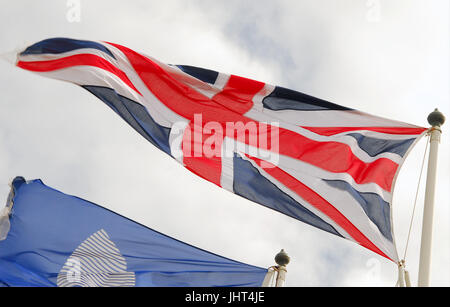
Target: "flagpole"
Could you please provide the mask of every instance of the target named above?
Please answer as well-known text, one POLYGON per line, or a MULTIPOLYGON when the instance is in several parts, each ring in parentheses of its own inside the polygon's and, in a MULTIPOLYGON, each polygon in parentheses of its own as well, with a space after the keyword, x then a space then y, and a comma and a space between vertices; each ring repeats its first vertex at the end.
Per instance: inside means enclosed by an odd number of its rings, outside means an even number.
POLYGON ((277 269, 277 276, 276 280, 275 287, 281 287, 284 285, 286 273, 287 272, 286 267, 290 260, 290 258, 284 250, 283 248, 275 257, 275 262, 278 264, 277 269))
POLYGON ((445 121, 445 116, 436 108, 427 118, 429 123, 432 127, 430 129, 430 147, 428 165, 424 209, 422 227, 422 231, 420 255, 419 267, 418 286, 421 287, 425 287, 429 286, 430 269, 431 261, 432 228, 433 224, 433 215, 434 207, 435 189, 437 165, 438 151, 438 146, 440 141, 441 131, 440 127, 445 121))

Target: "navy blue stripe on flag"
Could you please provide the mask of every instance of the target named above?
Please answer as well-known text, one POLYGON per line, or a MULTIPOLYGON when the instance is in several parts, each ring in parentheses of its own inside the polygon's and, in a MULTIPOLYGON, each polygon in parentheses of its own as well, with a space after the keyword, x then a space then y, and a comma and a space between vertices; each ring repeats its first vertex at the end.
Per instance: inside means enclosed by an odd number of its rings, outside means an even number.
POLYGON ((234 176, 233 187, 234 193, 239 195, 245 198, 287 215, 308 224, 336 235, 342 237, 335 228, 307 209, 287 194, 282 191, 268 179, 261 175, 257 168, 247 161, 235 154, 233 163, 234 167, 234 176))
POLYGON ((147 111, 145 107, 138 103, 118 94, 114 89, 97 86, 81 86, 93 94, 104 102, 109 106, 136 130, 150 142, 163 151, 170 155, 171 153, 169 143, 170 128, 164 127, 156 123, 147 111))
POLYGON ((374 223, 385 238, 392 242, 393 241, 391 229, 391 220, 390 207, 389 203, 385 201, 378 195, 374 193, 366 192, 360 192, 356 190, 348 183, 344 181, 338 180, 324 180, 327 184, 334 188, 344 191, 348 192, 361 206, 364 211, 371 221, 374 223))
POLYGON ((265 108, 276 111, 283 110, 313 111, 324 110, 353 110, 346 107, 341 106, 306 94, 285 88, 277 86, 272 93, 263 99, 263 104, 265 108))
POLYGON ((397 154, 402 157, 403 157, 408 150, 412 144, 416 139, 414 138, 403 140, 390 140, 368 137, 358 133, 350 133, 346 135, 351 136, 357 140, 359 147, 372 157, 384 152, 388 152, 397 154))
POLYGON ((216 71, 211 70, 192 66, 184 65, 177 65, 177 67, 181 69, 184 72, 202 81, 207 83, 214 84, 216 81, 219 73, 216 71))
POLYGON ((64 38, 53 38, 49 39, 43 40, 35 44, 30 46, 19 55, 44 54, 48 53, 51 54, 57 54, 66 52, 78 49, 86 48, 90 48, 99 50, 105 53, 114 58, 115 58, 113 54, 103 45, 99 43, 92 41, 83 40, 79 40, 64 38))

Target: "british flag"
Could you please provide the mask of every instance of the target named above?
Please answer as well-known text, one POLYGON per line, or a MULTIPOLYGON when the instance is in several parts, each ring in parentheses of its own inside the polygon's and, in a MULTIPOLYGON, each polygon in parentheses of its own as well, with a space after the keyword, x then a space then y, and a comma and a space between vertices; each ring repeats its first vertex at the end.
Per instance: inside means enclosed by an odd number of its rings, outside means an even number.
POLYGON ((45 76, 78 84, 102 100, 151 143, 178 161, 192 172, 213 183, 238 195, 323 230, 355 242, 393 261, 398 261, 392 227, 392 196, 395 180, 406 156, 415 143, 426 133, 426 128, 371 115, 310 96, 296 91, 233 75, 191 66, 164 64, 153 58, 114 43, 63 38, 52 38, 36 43, 17 55, 17 66, 45 76))

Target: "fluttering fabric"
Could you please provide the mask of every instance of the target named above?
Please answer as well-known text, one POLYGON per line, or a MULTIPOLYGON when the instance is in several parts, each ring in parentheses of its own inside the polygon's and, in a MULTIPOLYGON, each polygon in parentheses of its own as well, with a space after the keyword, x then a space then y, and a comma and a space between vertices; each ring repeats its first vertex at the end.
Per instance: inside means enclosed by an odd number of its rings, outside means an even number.
POLYGON ((392 195, 396 177, 407 154, 427 129, 421 127, 371 115, 289 89, 233 75, 186 65, 169 65, 120 45, 107 42, 54 38, 39 42, 27 48, 17 56, 17 66, 48 77, 72 82, 88 90, 110 107, 151 143, 175 159, 192 172, 217 185, 247 199, 328 232, 355 242, 393 261, 398 261, 392 228, 392 195))
POLYGON ((150 286, 179 287, 248 286, 257 287, 261 286, 268 270, 229 259, 198 248, 165 235, 135 222, 91 202, 65 194, 45 185, 41 180, 26 181, 21 177, 16 177, 12 183, 11 200, 7 207, 11 209, 8 218, 11 226, 8 232, 4 234, 6 238, 0 242, 0 285, 6 286, 61 287, 115 287, 150 286))

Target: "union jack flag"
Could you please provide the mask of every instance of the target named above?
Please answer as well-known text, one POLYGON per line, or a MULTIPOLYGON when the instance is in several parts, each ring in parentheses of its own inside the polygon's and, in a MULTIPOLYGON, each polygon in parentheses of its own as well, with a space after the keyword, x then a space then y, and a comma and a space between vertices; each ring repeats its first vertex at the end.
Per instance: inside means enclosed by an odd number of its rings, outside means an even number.
POLYGON ((169 65, 120 45, 107 42, 54 38, 41 41, 27 48, 17 56, 17 66, 45 76, 78 84, 96 96, 110 107, 152 144, 173 157, 192 172, 213 183, 238 195, 328 232, 353 241, 395 262, 398 258, 392 228, 391 211, 393 187, 400 168, 408 152, 427 130, 422 127, 374 116, 289 89, 233 75, 185 65, 169 65))

